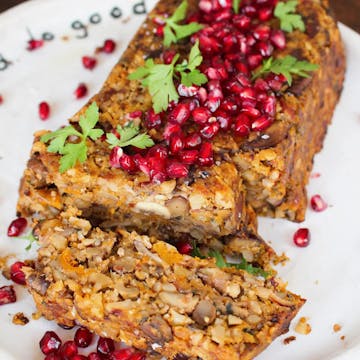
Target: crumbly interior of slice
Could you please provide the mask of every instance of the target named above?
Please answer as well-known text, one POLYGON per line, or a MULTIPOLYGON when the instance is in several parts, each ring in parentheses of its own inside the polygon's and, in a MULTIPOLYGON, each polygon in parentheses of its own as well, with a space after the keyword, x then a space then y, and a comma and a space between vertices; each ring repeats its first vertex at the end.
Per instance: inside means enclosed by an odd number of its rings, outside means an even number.
POLYGON ((172 359, 176 356, 199 357, 204 360, 229 359, 250 359, 261 351, 277 336, 287 331, 289 323, 305 300, 287 291, 282 283, 273 277, 265 280, 241 270, 217 267, 214 260, 196 258, 178 253, 176 248, 153 237, 141 236, 134 232, 130 233, 123 230, 113 232, 94 227, 87 221, 76 216, 76 210, 66 212, 59 218, 40 222, 35 230, 41 244, 35 268, 27 270, 27 283, 38 307, 45 317, 65 325, 81 324, 101 335, 125 342, 139 349, 153 351, 172 359))

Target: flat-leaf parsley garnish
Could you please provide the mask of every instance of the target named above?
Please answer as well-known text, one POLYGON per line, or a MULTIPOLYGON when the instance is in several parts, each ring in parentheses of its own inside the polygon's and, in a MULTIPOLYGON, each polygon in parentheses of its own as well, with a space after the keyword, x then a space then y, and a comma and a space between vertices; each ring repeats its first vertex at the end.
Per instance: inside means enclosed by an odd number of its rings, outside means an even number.
POLYGON ((168 106, 171 101, 176 101, 180 98, 174 83, 174 78, 178 78, 180 75, 181 83, 186 86, 197 85, 202 85, 208 81, 207 77, 196 68, 202 63, 203 59, 199 47, 199 42, 197 41, 192 48, 188 60, 184 60, 181 64, 175 64, 179 59, 180 55, 176 54, 171 64, 156 64, 153 59, 147 59, 144 67, 139 67, 136 71, 129 75, 129 80, 141 80, 143 86, 147 87, 152 98, 154 112, 159 113, 167 110, 168 106))
POLYGON ((292 83, 292 74, 297 75, 303 77, 309 77, 308 72, 315 71, 320 67, 316 64, 313 64, 306 61, 300 61, 292 56, 288 55, 283 58, 274 59, 271 57, 265 60, 264 61, 261 68, 256 71, 253 75, 253 80, 264 74, 271 72, 275 74, 281 74, 285 76, 287 80, 290 87, 292 83))
POLYGON ((122 148, 130 145, 142 149, 148 148, 153 146, 154 142, 148 134, 144 133, 140 133, 140 128, 133 123, 135 122, 131 122, 123 127, 117 125, 117 131, 121 138, 118 138, 115 134, 111 133, 107 133, 106 137, 111 149, 115 147, 120 147, 122 148))
POLYGON ((233 0, 233 9, 236 15, 237 13, 238 15, 240 8, 240 7, 242 0, 233 0))
POLYGON ((276 6, 274 11, 274 15, 280 20, 280 28, 287 32, 291 32, 296 29, 297 29, 303 32, 305 31, 305 25, 301 15, 295 13, 298 2, 297 0, 292 0, 285 2, 279 2, 276 6))
POLYGON ((95 127, 99 120, 99 110, 97 105, 94 101, 80 118, 79 124, 82 132, 77 131, 72 125, 68 126, 42 136, 41 141, 45 143, 51 142, 50 143, 47 150, 52 153, 57 153, 61 155, 59 172, 62 173, 75 166, 76 162, 84 163, 86 161, 88 148, 86 142, 88 138, 94 141, 101 137, 104 132, 100 129, 96 129, 95 127), (73 137, 77 140, 73 142, 68 142, 68 137, 73 137))
POLYGON ((165 23, 164 32, 164 46, 169 47, 172 43, 176 43, 180 40, 188 37, 202 29, 204 26, 196 22, 192 22, 188 24, 179 24, 179 22, 185 20, 188 7, 188 1, 184 0, 176 10, 172 16, 164 19, 165 23))

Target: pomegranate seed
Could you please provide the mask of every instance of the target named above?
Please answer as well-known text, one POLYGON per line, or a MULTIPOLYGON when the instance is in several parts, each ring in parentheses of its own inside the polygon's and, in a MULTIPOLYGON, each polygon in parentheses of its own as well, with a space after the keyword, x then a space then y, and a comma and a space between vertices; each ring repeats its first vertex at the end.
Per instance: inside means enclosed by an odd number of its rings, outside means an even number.
POLYGON ((113 53, 116 47, 116 44, 114 40, 110 39, 106 39, 104 42, 103 46, 100 49, 101 52, 108 53, 108 54, 113 53))
POLYGON ((254 88, 257 90, 265 91, 269 90, 269 86, 267 82, 263 79, 259 78, 258 80, 257 78, 254 84, 254 88))
POLYGON ((180 124, 178 125, 183 125, 190 117, 191 113, 190 111, 189 104, 185 103, 180 103, 171 111, 168 117, 169 122, 176 123, 180 124))
POLYGON ((310 202, 311 206, 312 209, 317 212, 321 212, 327 209, 328 205, 327 204, 320 195, 313 195, 310 202))
POLYGON ((52 354, 48 354, 44 359, 45 360, 62 360, 60 355, 55 353, 50 353, 52 354))
POLYGON ((202 88, 199 88, 197 96, 199 100, 202 103, 200 104, 204 104, 206 101, 208 97, 207 90, 205 88, 201 87, 202 88))
POLYGON ((217 111, 215 114, 216 119, 221 129, 227 130, 230 128, 231 124, 231 117, 226 113, 222 111, 217 111))
POLYGON ((188 87, 182 84, 179 84, 178 88, 178 92, 180 96, 186 97, 190 97, 195 96, 198 92, 199 88, 196 86, 192 86, 188 87))
POLYGON ((166 64, 171 64, 176 54, 176 51, 174 50, 165 50, 163 54, 162 53, 163 62, 166 64))
POLYGON ((77 355, 72 356, 70 360, 88 360, 87 356, 77 354, 77 355))
POLYGON ((210 139, 214 137, 218 132, 220 130, 220 126, 218 122, 215 122, 211 124, 204 127, 200 132, 201 136, 206 139, 210 139))
POLYGON ((276 100, 275 96, 267 96, 261 103, 262 110, 267 114, 271 116, 275 116, 276 106, 276 100))
POLYGON ((243 14, 244 14, 251 18, 255 17, 255 16, 257 12, 256 8, 255 7, 251 5, 246 5, 248 6, 244 6, 242 9, 243 14))
POLYGON ((212 116, 210 111, 207 108, 203 107, 199 107, 195 109, 194 109, 192 113, 193 121, 198 124, 202 125, 206 124, 211 116, 212 116))
POLYGON ((237 81, 244 87, 247 87, 251 86, 251 82, 249 78, 245 75, 240 73, 236 77, 237 81))
POLYGON ((160 37, 163 37, 164 35, 164 30, 165 26, 164 25, 160 25, 156 27, 155 30, 155 34, 160 37))
POLYGON ((261 114, 259 110, 257 109, 252 105, 248 105, 244 104, 241 110, 242 113, 252 118, 256 118, 260 116, 261 114))
POLYGON ((105 355, 107 355, 114 351, 115 347, 113 339, 100 337, 98 341, 97 348, 98 353, 105 355))
POLYGON ((262 41, 261 41, 257 43, 257 48, 261 55, 266 58, 266 57, 270 57, 273 52, 274 48, 273 47, 270 43, 262 41))
POLYGON ((201 136, 197 133, 193 133, 184 138, 184 144, 185 148, 194 148, 200 145, 202 141, 201 136))
POLYGON ((91 70, 93 70, 97 64, 97 62, 96 58, 88 56, 83 56, 82 59, 82 63, 85 68, 91 70))
POLYGON ((307 247, 310 243, 311 237, 309 229, 305 228, 299 228, 295 233, 293 237, 293 240, 296 246, 301 247, 307 247))
POLYGON ((93 352, 88 355, 88 360, 104 360, 104 357, 101 355, 97 353, 93 352))
POLYGON ((150 109, 146 114, 144 121, 144 125, 149 129, 158 128, 161 126, 162 122, 162 120, 160 114, 156 114, 154 110, 152 109, 150 109))
POLYGON ((87 347, 91 344, 93 337, 93 335, 88 329, 84 328, 79 328, 76 332, 74 338, 74 340, 77 346, 82 348, 86 348, 87 347))
POLYGON ((166 159, 168 156, 168 151, 166 147, 161 145, 155 145, 148 150, 147 156, 149 157, 153 157, 159 159, 166 159))
POLYGON ((48 355, 48 354, 57 352, 61 346, 61 340, 57 334, 53 331, 47 331, 44 335, 40 341, 39 345, 41 350, 43 354, 48 355))
POLYGON ((76 98, 76 99, 80 99, 86 96, 88 92, 87 86, 83 83, 80 83, 76 89, 74 93, 76 98))
POLYGON ((248 135, 250 133, 251 123, 250 119, 245 115, 243 114, 241 114, 236 118, 235 122, 234 131, 236 135, 244 137, 248 135))
POLYGON ((11 280, 20 285, 24 285, 26 284, 25 275, 23 271, 21 270, 23 266, 26 266, 25 263, 21 262, 14 262, 16 263, 12 264, 10 268, 10 272, 11 280))
POLYGON ((241 30, 246 30, 250 28, 251 20, 248 16, 244 15, 240 14, 242 15, 235 15, 233 18, 233 22, 236 27, 241 30))
POLYGON ((198 5, 200 10, 208 14, 212 12, 213 8, 213 1, 209 0, 200 0, 199 5, 198 5))
POLYGON ((113 148, 110 154, 110 160, 109 158, 110 163, 110 166, 114 168, 120 168, 120 160, 124 154, 123 153, 123 149, 120 147, 117 146, 113 148))
POLYGON ((109 360, 129 360, 132 355, 134 354, 134 350, 131 348, 125 348, 123 349, 117 350, 111 353, 109 360))
POLYGON ((210 166, 214 163, 213 154, 212 144, 208 142, 206 142, 202 144, 201 148, 200 148, 198 161, 199 165, 204 166, 210 166))
POLYGON ((273 15, 273 11, 272 7, 265 7, 258 9, 258 16, 259 20, 263 22, 267 21, 271 19, 273 15))
POLYGON ((253 55, 249 55, 247 59, 249 66, 251 70, 254 69, 259 66, 262 62, 263 56, 262 58, 261 54, 251 54, 253 55))
POLYGON ((74 341, 66 341, 62 346, 59 351, 59 355, 60 354, 62 359, 65 360, 71 360, 74 356, 78 354, 78 349, 74 341))
POLYGON ((40 102, 38 110, 40 119, 44 121, 48 119, 50 115, 50 107, 48 103, 46 102, 40 102))
POLYGON ((28 51, 32 51, 42 47, 44 45, 44 41, 42 40, 40 40, 32 39, 28 41, 27 51, 28 49, 28 51))
POLYGON ((139 154, 135 154, 133 157, 133 159, 137 167, 144 173, 148 175, 150 174, 150 168, 148 163, 146 159, 145 159, 139 154))
POLYGON ((167 175, 172 179, 183 178, 188 176, 188 171, 189 173, 187 166, 178 162, 172 162, 170 163, 169 163, 166 169, 167 175))
POLYGON ((132 355, 129 359, 130 360, 146 360, 146 355, 141 353, 136 353, 132 355))
POLYGON ((176 244, 176 247, 179 253, 185 255, 190 255, 193 249, 193 247, 189 242, 185 241, 181 241, 176 244))
POLYGON ((181 128, 179 124, 172 124, 168 123, 165 128, 163 133, 164 139, 169 140, 172 135, 181 133, 181 128))
POLYGON ((269 39, 271 30, 269 26, 268 25, 260 24, 254 28, 252 33, 256 40, 265 41, 269 39))
POLYGON ((273 119, 267 116, 261 116, 254 121, 251 126, 253 131, 262 131, 266 129, 273 123, 273 119))
POLYGON ((141 118, 143 113, 141 110, 137 110, 135 111, 134 111, 130 113, 129 112, 129 117, 132 119, 141 118))
POLYGON ((195 163, 198 157, 199 152, 197 151, 199 150, 186 150, 179 152, 178 157, 182 164, 191 165, 195 163))
POLYGON ((271 43, 277 48, 281 50, 283 50, 286 46, 286 40, 284 32, 280 30, 274 30, 271 34, 270 39, 271 43))
POLYGON ((239 93, 239 97, 244 100, 249 99, 255 99, 255 90, 253 88, 249 87, 245 88, 243 88, 239 93))
POLYGON ((2 105, 4 101, 3 97, 4 96, 0 95, 0 105, 2 105))
POLYGON ((238 109, 238 107, 237 103, 233 100, 229 98, 226 98, 222 103, 220 108, 226 112, 232 114, 233 114, 237 113, 238 109))
POLYGON ((217 69, 213 68, 214 67, 210 67, 205 70, 205 74, 208 78, 210 80, 220 80, 221 78, 221 76, 217 69))
POLYGON ((202 35, 200 35, 199 40, 199 45, 201 52, 209 54, 213 54, 217 53, 221 50, 221 46, 220 44, 215 38, 202 35))
POLYGON ((218 97, 210 97, 210 95, 208 99, 205 104, 205 105, 212 113, 216 111, 219 107, 221 103, 221 99, 218 97))
POLYGON ((13 303, 17 302, 16 301, 16 294, 14 289, 13 286, 2 286, 4 287, 0 287, 0 306, 3 305, 13 303))
POLYGON ((184 145, 182 137, 178 134, 174 134, 170 139, 169 147, 172 154, 176 154, 184 148, 184 145))
POLYGON ((10 237, 17 237, 21 235, 25 230, 27 226, 27 220, 24 218, 20 217, 12 221, 9 226, 7 231, 7 235, 10 237))

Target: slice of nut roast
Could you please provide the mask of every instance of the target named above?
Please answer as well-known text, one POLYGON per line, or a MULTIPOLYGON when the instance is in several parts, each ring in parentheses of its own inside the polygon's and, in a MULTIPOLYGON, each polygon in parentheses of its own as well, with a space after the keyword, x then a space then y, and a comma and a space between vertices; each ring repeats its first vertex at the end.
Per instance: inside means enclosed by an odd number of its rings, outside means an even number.
POLYGON ((305 301, 299 297, 287 291, 278 279, 265 279, 234 268, 219 268, 213 259, 200 259, 178 253, 176 248, 153 237, 141 236, 134 232, 130 233, 123 230, 105 232, 76 216, 77 211, 68 211, 56 219, 40 222, 36 229, 40 247, 35 267, 26 269, 27 285, 34 298, 39 310, 46 318, 68 326, 78 323, 103 336, 122 341, 141 350, 157 352, 169 359, 198 357, 204 360, 229 359, 250 359, 263 350, 277 336, 287 331, 290 322, 305 301))

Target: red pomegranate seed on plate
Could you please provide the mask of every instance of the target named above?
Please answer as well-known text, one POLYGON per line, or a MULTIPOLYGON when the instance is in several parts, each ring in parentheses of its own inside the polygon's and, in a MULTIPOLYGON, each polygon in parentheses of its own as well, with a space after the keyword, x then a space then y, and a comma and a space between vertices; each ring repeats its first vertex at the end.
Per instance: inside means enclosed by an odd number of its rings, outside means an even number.
POLYGON ((44 41, 42 40, 40 40, 32 39, 28 41, 27 51, 33 51, 40 48, 44 45, 44 41))
POLYGON ((89 70, 93 70, 97 64, 97 62, 96 58, 88 56, 83 56, 82 59, 82 63, 85 68, 89 70))
POLYGON ((312 196, 310 201, 311 207, 314 211, 319 212, 321 212, 327 209, 328 205, 327 204, 320 195, 315 195, 313 196, 312 196))
POLYGON ((78 329, 75 334, 74 339, 75 342, 78 347, 84 348, 88 347, 91 343, 93 339, 93 334, 87 329, 82 327, 78 329))
POLYGON ((71 360, 74 356, 78 354, 78 349, 74 341, 66 341, 61 347, 59 351, 59 355, 60 354, 62 359, 65 360, 71 360))
POLYGON ((199 154, 198 160, 198 164, 202 166, 210 166, 214 163, 213 154, 212 144, 208 142, 204 142, 206 143, 203 143, 200 149, 199 154))
POLYGON ((0 105, 2 105, 4 101, 4 99, 2 95, 0 95, 0 105))
POLYGON ((14 289, 13 286, 2 286, 4 287, 0 287, 0 306, 16 302, 16 294, 14 289))
POLYGON ((12 221, 9 226, 7 231, 7 235, 10 237, 17 237, 21 235, 25 230, 27 226, 27 221, 25 218, 21 217, 12 221))
POLYGON ((264 115, 256 119, 255 120, 252 124, 251 127, 253 131, 262 131, 266 129, 273 123, 273 119, 267 116, 264 115))
POLYGON ((191 165, 195 163, 198 157, 199 151, 197 150, 184 150, 180 152, 179 153, 177 157, 181 162, 182 163, 187 165, 191 165))
POLYGON ((310 243, 311 237, 309 229, 305 228, 299 228, 295 233, 293 237, 293 240, 296 246, 301 247, 307 247, 310 243))
POLYGON ((38 109, 40 119, 45 121, 46 120, 49 118, 50 114, 50 107, 48 103, 44 101, 40 103, 38 109))
POLYGON ((110 166, 114 168, 119 168, 120 166, 120 160, 124 154, 123 151, 123 149, 117 146, 113 148, 110 154, 110 160, 109 158, 110 163, 110 166))
POLYGON ((57 352, 60 349, 62 342, 58 335, 53 331, 47 331, 39 342, 40 348, 43 354, 48 355, 48 354, 57 352))
POLYGON ((170 162, 167 166, 166 171, 169 178, 174 179, 187 177, 189 172, 188 167, 184 164, 179 163, 174 161, 175 162, 170 162))
POLYGON ((114 40, 110 39, 106 39, 104 42, 103 46, 100 49, 100 51, 108 54, 113 53, 116 47, 116 44, 114 40))
POLYGON ((177 243, 176 242, 176 247, 179 253, 185 255, 190 255, 193 249, 193 246, 187 241, 181 241, 177 243))
POLYGON ((129 360, 134 353, 134 350, 131 348, 123 348, 125 349, 116 350, 110 354, 110 356, 109 360, 129 360))
POLYGON ((18 261, 11 265, 10 270, 10 276, 12 281, 20 285, 24 285, 26 284, 25 275, 23 271, 21 270, 23 266, 26 266, 25 263, 18 261))
POLYGON ((114 341, 112 340, 113 339, 100 337, 98 341, 97 348, 98 353, 105 355, 108 355, 114 351, 115 347, 114 341))
POLYGON ((76 98, 76 99, 80 99, 86 96, 88 92, 87 86, 83 83, 80 83, 76 89, 74 93, 76 98))

